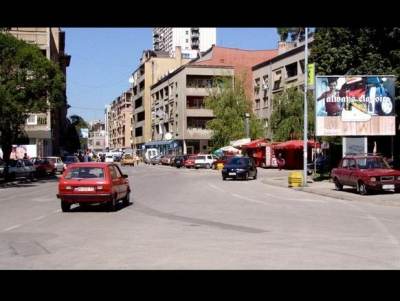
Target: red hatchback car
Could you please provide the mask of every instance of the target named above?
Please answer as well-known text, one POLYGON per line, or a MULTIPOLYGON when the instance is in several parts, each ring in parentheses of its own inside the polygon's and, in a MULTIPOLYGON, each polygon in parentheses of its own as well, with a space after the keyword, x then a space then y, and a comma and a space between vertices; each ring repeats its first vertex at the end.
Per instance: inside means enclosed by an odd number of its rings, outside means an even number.
POLYGON ((331 172, 331 176, 335 184, 336 190, 342 190, 344 185, 356 187, 358 192, 363 196, 371 191, 376 191, 395 190, 396 192, 400 192, 400 171, 398 170, 391 169, 382 156, 374 155, 348 155, 343 158, 340 163, 338 168, 334 168, 331 172))
POLYGON ((198 155, 190 155, 184 162, 184 166, 187 168, 194 168, 195 166, 195 160, 197 156, 198 155))
POLYGON ((84 163, 76 163, 70 164, 62 176, 59 181, 59 192, 56 197, 61 199, 61 207, 63 212, 69 212, 73 203, 78 203, 82 206, 92 203, 108 203, 110 211, 116 211, 116 204, 119 200, 123 200, 124 205, 128 205, 131 190, 127 178, 128 176, 123 174, 117 165, 112 163, 94 162, 86 162, 84 163))

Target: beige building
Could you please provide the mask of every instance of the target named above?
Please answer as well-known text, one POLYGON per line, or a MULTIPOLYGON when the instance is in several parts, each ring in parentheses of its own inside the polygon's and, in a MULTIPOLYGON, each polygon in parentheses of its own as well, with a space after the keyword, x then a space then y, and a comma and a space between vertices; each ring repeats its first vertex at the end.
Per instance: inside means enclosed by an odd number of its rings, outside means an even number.
POLYGON ((152 141, 151 122, 151 108, 150 87, 164 76, 189 61, 188 59, 183 59, 179 47, 177 47, 175 51, 175 57, 170 57, 168 52, 147 50, 143 52, 142 58, 140 60, 140 65, 134 72, 132 77, 133 81, 132 87, 133 121, 134 126, 132 134, 133 138, 133 148, 140 150, 144 144, 144 143, 152 141))
MULTIPOLYGON (((268 127, 268 123, 273 109, 272 104, 272 100, 276 94, 281 93, 285 88, 294 87, 299 87, 302 91, 304 88, 305 68, 304 63, 304 51, 305 47, 304 42, 279 42, 278 55, 257 65, 253 66, 252 70, 253 74, 253 110, 257 117, 264 122, 267 137, 271 138, 272 134, 268 127)), ((312 36, 309 40, 309 46, 313 42, 312 36)))
MULTIPOLYGON (((58 155, 63 148, 63 137, 66 131, 67 124, 66 120, 67 112, 67 101, 64 105, 56 109, 50 110, 47 113, 33 114, 26 120, 25 130, 29 139, 29 144, 35 144, 37 147, 37 156, 58 155)), ((29 43, 36 44, 41 50, 44 55, 50 60, 58 64, 66 77, 66 69, 70 63, 71 56, 65 53, 65 33, 60 28, 32 27, 11 27, 9 33, 16 37, 29 43)))
POLYGON ((106 123, 108 126, 107 133, 108 131, 108 147, 111 149, 131 149, 132 147, 132 91, 126 91, 120 96, 111 103, 110 108, 108 112, 108 119, 106 123))
POLYGON ((102 152, 105 148, 105 135, 106 133, 105 128, 105 124, 103 121, 99 120, 97 121, 93 121, 89 123, 88 142, 88 148, 93 151, 98 152, 102 152))
POLYGON ((152 103, 151 107, 152 117, 152 142, 146 143, 146 147, 155 147, 161 150, 162 153, 181 153, 188 154, 206 152, 210 150, 209 140, 211 139, 212 131, 206 129, 206 122, 214 118, 212 110, 205 109, 204 98, 209 95, 212 84, 214 78, 224 76, 233 77, 235 68, 228 66, 194 65, 188 64, 179 68, 153 85, 151 89, 151 93, 152 103))

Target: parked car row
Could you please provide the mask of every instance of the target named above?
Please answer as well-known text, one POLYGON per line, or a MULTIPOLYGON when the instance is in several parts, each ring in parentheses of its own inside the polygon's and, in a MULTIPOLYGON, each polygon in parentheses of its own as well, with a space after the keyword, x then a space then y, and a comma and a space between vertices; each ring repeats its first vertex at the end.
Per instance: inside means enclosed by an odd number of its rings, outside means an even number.
POLYGON ((0 159, 0 181, 8 181, 20 179, 24 178, 29 179, 33 179, 39 177, 50 175, 53 175, 57 173, 63 173, 66 167, 64 163, 60 157, 45 157, 43 158, 19 159, 16 160, 10 159, 7 165, 4 160, 0 159))

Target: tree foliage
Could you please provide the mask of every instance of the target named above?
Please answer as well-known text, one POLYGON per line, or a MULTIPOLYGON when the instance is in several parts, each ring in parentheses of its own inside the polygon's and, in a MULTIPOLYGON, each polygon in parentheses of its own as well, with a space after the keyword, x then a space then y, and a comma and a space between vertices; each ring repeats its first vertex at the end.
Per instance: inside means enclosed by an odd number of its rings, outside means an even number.
POLYGON ((305 28, 303 27, 281 27, 277 29, 278 34, 280 37, 281 42, 284 42, 290 39, 290 41, 301 41, 304 39, 305 35, 305 28))
POLYGON ((207 122, 207 128, 213 130, 212 140, 214 149, 229 145, 230 141, 240 139, 245 137, 245 113, 250 113, 250 119, 249 123, 250 131, 250 138, 254 139, 263 137, 263 128, 261 122, 257 120, 252 111, 251 101, 247 98, 244 87, 243 80, 238 78, 233 81, 231 78, 226 78, 222 79, 218 79, 215 83, 215 87, 210 91, 210 95, 205 100, 206 108, 213 110, 215 118, 207 122))
MULTIPOLYGON (((304 93, 296 87, 285 89, 282 93, 276 95, 273 99, 273 110, 270 119, 270 125, 274 141, 283 141, 295 139, 303 139, 303 130, 304 126, 303 122, 304 118, 304 93)), ((315 116, 313 96, 310 91, 307 96, 308 104, 308 132, 310 137, 312 137, 314 133, 315 116)))
POLYGON ((37 113, 44 112, 59 105, 65 101, 65 85, 64 76, 57 65, 48 60, 41 52, 37 46, 29 44, 16 38, 9 34, 0 32, 0 144, 2 147, 4 159, 8 161, 11 150, 12 144, 16 143, 20 137, 24 136, 24 124, 30 113, 37 113))

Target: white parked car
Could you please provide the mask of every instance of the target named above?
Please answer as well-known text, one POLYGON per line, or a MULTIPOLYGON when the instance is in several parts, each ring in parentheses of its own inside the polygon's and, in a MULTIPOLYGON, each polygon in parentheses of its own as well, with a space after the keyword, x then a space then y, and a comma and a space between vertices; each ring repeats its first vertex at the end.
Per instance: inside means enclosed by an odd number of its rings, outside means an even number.
POLYGON ((208 169, 212 167, 213 161, 214 163, 217 159, 217 157, 211 154, 198 154, 195 160, 195 167, 196 169, 201 168, 206 168, 208 169))
POLYGON ((114 154, 112 153, 107 153, 105 157, 105 162, 113 163, 114 161, 114 154))
POLYGON ((146 149, 146 151, 144 155, 144 160, 146 164, 151 164, 151 160, 152 158, 157 156, 161 154, 159 153, 158 149, 152 148, 148 148, 150 149, 146 149))

